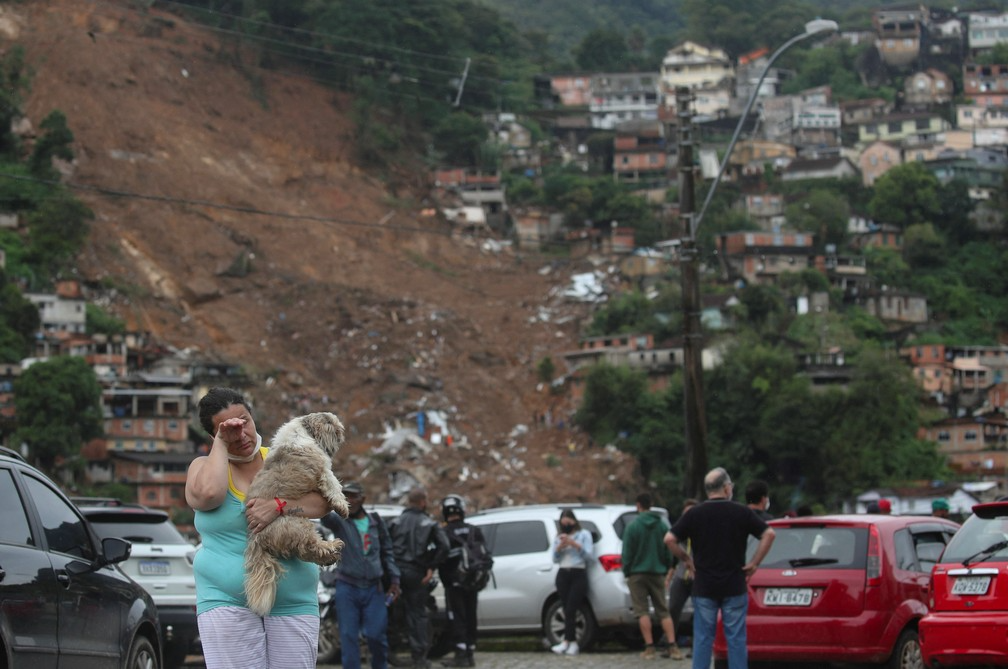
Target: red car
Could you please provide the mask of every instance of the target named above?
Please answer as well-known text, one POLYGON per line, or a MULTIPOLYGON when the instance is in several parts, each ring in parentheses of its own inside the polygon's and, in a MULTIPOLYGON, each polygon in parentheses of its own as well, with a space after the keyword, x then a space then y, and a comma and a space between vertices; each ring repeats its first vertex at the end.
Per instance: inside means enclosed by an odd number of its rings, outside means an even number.
POLYGON ((930 611, 920 622, 921 651, 925 665, 932 668, 958 666, 1008 666, 1008 501, 974 505, 972 516, 965 521, 960 531, 949 544, 932 574, 929 602, 930 611))
MULTIPOLYGON (((895 669, 919 669, 920 663, 917 624, 927 611, 926 601, 929 573, 959 525, 947 520, 922 516, 871 515, 814 516, 770 521, 777 536, 770 551, 748 584, 750 600, 747 621, 747 643, 750 662, 776 667, 788 662, 842 662, 884 664, 895 669)), ((715 667, 726 667, 727 648, 720 625, 714 645, 715 667)))

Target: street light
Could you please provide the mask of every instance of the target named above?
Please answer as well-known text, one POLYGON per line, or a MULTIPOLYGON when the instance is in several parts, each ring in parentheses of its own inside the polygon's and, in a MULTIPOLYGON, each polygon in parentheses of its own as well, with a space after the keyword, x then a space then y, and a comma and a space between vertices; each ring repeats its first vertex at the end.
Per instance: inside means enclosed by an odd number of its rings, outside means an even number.
POLYGON ((692 123, 689 108, 692 97, 688 88, 680 87, 676 92, 679 135, 680 215, 683 232, 680 247, 680 264, 684 321, 684 344, 683 348, 686 455, 686 496, 700 498, 703 493, 703 478, 707 469, 706 436, 707 430, 703 399, 701 310, 699 287, 699 259, 696 247, 697 230, 720 182, 732 152, 765 78, 778 57, 795 44, 811 37, 837 31, 839 25, 833 20, 815 19, 805 24, 805 31, 789 39, 771 55, 751 93, 730 141, 715 178, 708 190, 699 212, 694 216, 694 177, 692 123))

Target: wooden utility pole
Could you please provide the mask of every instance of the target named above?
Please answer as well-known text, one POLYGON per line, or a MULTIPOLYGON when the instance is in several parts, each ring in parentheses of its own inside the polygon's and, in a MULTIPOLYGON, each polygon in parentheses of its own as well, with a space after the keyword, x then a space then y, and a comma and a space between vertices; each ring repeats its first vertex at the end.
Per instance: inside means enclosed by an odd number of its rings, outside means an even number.
POLYGON ((703 479, 707 469, 707 427, 704 404, 702 355, 703 349, 703 337, 700 320, 701 312, 699 277, 699 260, 696 244, 695 207, 695 172, 693 127, 691 105, 693 97, 688 87, 677 87, 676 94, 678 125, 678 157, 680 220, 682 227, 679 250, 683 314, 684 350, 684 402, 686 454, 685 496, 704 499, 703 479))

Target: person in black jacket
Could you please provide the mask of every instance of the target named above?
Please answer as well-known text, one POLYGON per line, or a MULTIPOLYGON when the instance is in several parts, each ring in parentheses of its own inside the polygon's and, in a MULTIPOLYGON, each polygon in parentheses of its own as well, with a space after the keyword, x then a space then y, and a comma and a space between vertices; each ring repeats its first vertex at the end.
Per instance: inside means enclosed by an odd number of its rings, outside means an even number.
POLYGON ((386 669, 388 657, 387 627, 388 617, 386 602, 392 602, 400 593, 400 573, 394 559, 391 538, 383 520, 375 513, 367 513, 364 508, 365 496, 361 483, 349 482, 342 486, 349 508, 349 516, 345 520, 333 511, 322 518, 321 523, 332 531, 335 537, 344 541, 342 557, 334 572, 336 580, 334 598, 339 625, 342 666, 346 669, 361 669, 359 635, 363 631, 370 652, 372 669, 386 669), (383 589, 383 579, 388 582, 388 590, 383 589))
POLYGON ((401 597, 405 609, 407 633, 413 668, 426 669, 431 666, 426 657, 429 650, 427 599, 428 585, 433 577, 435 568, 446 558, 450 547, 447 536, 438 523, 426 513, 428 498, 426 490, 418 486, 408 493, 408 507, 391 523, 390 530, 396 563, 400 570, 401 597))
POLYGON ((476 646, 478 591, 454 580, 464 551, 469 540, 483 546, 486 554, 484 537, 480 528, 465 522, 465 502, 460 496, 452 494, 445 497, 442 501, 442 517, 446 523, 445 528, 451 547, 448 557, 438 570, 445 589, 448 612, 455 649, 454 657, 450 660, 443 661, 442 665, 449 667, 475 667, 474 651, 476 646))

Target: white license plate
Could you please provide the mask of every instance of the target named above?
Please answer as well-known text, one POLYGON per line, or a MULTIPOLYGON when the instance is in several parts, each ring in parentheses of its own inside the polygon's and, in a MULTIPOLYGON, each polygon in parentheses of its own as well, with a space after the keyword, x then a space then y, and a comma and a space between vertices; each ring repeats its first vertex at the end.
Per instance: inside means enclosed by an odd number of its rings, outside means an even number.
POLYGON ((166 576, 171 574, 171 570, 169 562, 165 561, 141 561, 139 564, 139 574, 144 575, 166 576))
POLYGON ((810 606, 812 599, 812 588, 769 588, 764 591, 763 604, 769 606, 810 606))
POLYGON ((952 594, 963 595, 983 595, 987 593, 990 582, 990 576, 964 576, 956 578, 951 591, 952 594))

